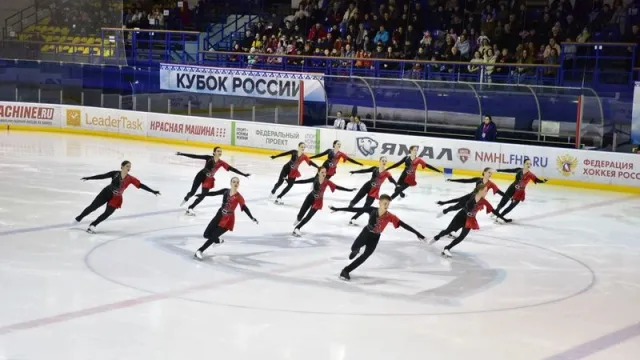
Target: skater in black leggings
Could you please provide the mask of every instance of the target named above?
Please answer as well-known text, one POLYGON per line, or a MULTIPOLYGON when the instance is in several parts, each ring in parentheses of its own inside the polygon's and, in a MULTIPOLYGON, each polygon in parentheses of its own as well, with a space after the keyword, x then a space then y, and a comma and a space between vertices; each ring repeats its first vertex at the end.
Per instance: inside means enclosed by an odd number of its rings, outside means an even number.
POLYGON ((82 178, 83 181, 105 179, 111 179, 111 184, 105 187, 97 196, 89 206, 82 211, 82 213, 75 218, 75 222, 80 222, 89 214, 106 204, 105 211, 94 221, 90 225, 86 232, 95 233, 95 227, 112 215, 116 209, 121 207, 123 200, 122 194, 129 185, 133 184, 136 188, 140 188, 156 195, 160 195, 160 191, 155 191, 143 184, 136 178, 129 174, 131 168, 131 164, 128 160, 121 163, 121 170, 117 171, 113 171, 103 174, 82 178))
MULTIPOLYGON (((476 186, 480 184, 485 184, 489 190, 493 190, 493 194, 505 195, 491 180, 494 170, 488 167, 483 170, 482 177, 477 177, 465 179, 447 179, 447 182, 466 183, 474 183, 476 186)), ((438 201, 437 204, 441 206, 448 204, 456 204, 447 208, 446 208, 436 216, 439 217, 445 215, 449 212, 462 209, 470 198, 474 196, 472 192, 463 196, 445 201, 438 201)))
POLYGON ((295 181, 296 184, 313 183, 312 191, 306 197, 297 216, 294 226, 293 235, 298 237, 301 236, 300 230, 315 214, 319 210, 323 209, 323 199, 324 193, 327 187, 333 192, 336 190, 351 192, 356 190, 342 187, 335 184, 327 178, 327 171, 325 167, 319 168, 317 176, 309 179, 295 181))
POLYGON ((496 210, 503 217, 509 213, 521 202, 525 200, 526 196, 526 191, 525 191, 527 184, 531 181, 536 184, 545 183, 549 180, 545 179, 539 179, 530 169, 532 165, 531 160, 527 158, 524 162, 523 168, 505 169, 499 169, 498 172, 509 173, 515 173, 516 175, 514 181, 505 192, 496 210), (503 208, 510 200, 511 202, 505 210, 501 212, 503 208))
POLYGON ((310 157, 310 159, 314 159, 322 157, 326 155, 327 159, 323 162, 322 166, 327 170, 327 180, 334 176, 337 170, 337 166, 341 159, 344 162, 348 161, 354 164, 358 165, 363 166, 363 164, 347 156, 347 155, 340 151, 341 143, 338 139, 333 142, 333 148, 327 150, 323 152, 310 157))
POLYGON ((417 155, 418 149, 417 145, 410 146, 410 154, 391 166, 387 170, 389 171, 404 164, 404 169, 398 181, 398 185, 390 198, 394 199, 398 196, 405 197, 404 191, 409 187, 417 186, 416 177, 416 172, 419 165, 422 168, 426 168, 439 173, 443 173, 440 170, 428 164, 417 155))
MULTIPOLYGON (((194 159, 205 160, 205 166, 195 176, 190 190, 183 199, 181 206, 188 202, 191 197, 195 194, 199 186, 202 186, 202 193, 206 193, 215 187, 215 173, 221 168, 246 177, 250 177, 250 174, 241 172, 224 161, 221 160, 222 150, 220 147, 215 147, 213 151, 213 155, 197 155, 178 152, 176 155, 194 159)), ((195 215, 194 209, 203 199, 196 199, 188 208, 185 215, 195 215)))
POLYGON ((387 210, 392 199, 389 195, 383 194, 379 200, 379 208, 374 207, 354 208, 341 208, 329 207, 333 212, 338 211, 353 212, 357 213, 362 212, 369 214, 369 220, 367 224, 352 244, 349 259, 353 261, 342 270, 340 274, 340 278, 347 281, 350 281, 350 273, 356 269, 361 265, 372 255, 376 248, 382 233, 387 225, 391 223, 396 228, 401 227, 415 234, 419 240, 425 240, 424 236, 407 224, 403 222, 396 216, 387 210), (358 256, 359 252, 363 246, 365 249, 362 255, 358 256))
MULTIPOLYGON (((364 184, 362 186, 356 195, 349 204, 349 207, 354 207, 361 199, 366 197, 365 203, 363 207, 366 208, 370 207, 379 196, 380 189, 385 180, 388 179, 393 184, 397 186, 397 183, 386 169, 387 159, 386 157, 382 156, 379 161, 379 166, 361 170, 351 171, 350 174, 371 173, 371 179, 364 184)), ((349 224, 356 225, 354 221, 358 219, 363 213, 356 213, 350 220, 349 224)))
POLYGON ((452 220, 448 227, 442 231, 431 240, 430 239, 429 244, 436 242, 442 237, 446 235, 462 229, 461 233, 448 245, 443 250, 442 255, 446 257, 452 257, 450 250, 465 239, 471 230, 477 230, 479 227, 476 218, 476 213, 486 207, 487 213, 492 213, 501 218, 502 218, 493 208, 489 202, 485 198, 489 188, 484 184, 479 184, 474 191, 472 197, 468 200, 463 209, 458 212, 452 220))
POLYGON ((276 204, 283 204, 282 197, 287 194, 294 184, 296 179, 301 176, 299 169, 299 167, 303 161, 304 162, 311 166, 315 167, 316 169, 320 167, 313 162, 311 162, 308 156, 304 153, 306 145, 303 141, 298 144, 298 149, 285 152, 277 155, 271 156, 271 159, 274 159, 285 156, 291 156, 290 160, 284 165, 281 171, 277 182, 274 186, 270 194, 274 196, 278 188, 286 181, 287 185, 286 186, 277 197, 275 201, 276 204))
POLYGON ((239 206, 254 223, 258 224, 258 220, 254 218, 247 206, 243 197, 238 191, 240 180, 236 177, 232 177, 230 184, 230 188, 196 195, 202 199, 208 196, 216 196, 223 195, 222 205, 203 233, 203 237, 208 240, 195 252, 194 257, 199 260, 202 260, 202 253, 209 247, 214 244, 220 244, 224 242, 219 237, 228 231, 233 231, 235 223, 235 209, 239 206))

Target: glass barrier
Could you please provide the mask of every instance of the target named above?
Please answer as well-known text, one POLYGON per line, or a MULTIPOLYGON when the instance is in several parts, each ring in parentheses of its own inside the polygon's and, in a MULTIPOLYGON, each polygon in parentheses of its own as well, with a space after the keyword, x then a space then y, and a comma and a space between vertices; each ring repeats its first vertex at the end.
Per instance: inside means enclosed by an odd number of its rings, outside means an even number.
POLYGON ((341 111, 344 116, 359 115, 370 128, 385 131, 416 132, 454 136, 472 136, 485 114, 491 115, 498 126, 500 138, 555 142, 572 145, 579 135, 587 145, 600 146, 608 130, 604 121, 615 111, 608 102, 604 104, 592 89, 515 84, 454 82, 405 78, 399 79, 335 75, 325 75, 322 87, 326 96, 326 103, 305 103, 302 118, 297 102, 277 100, 162 91, 159 87, 159 68, 98 65, 35 61, 5 60, 0 62, 0 100, 93 106, 109 108, 288 124, 299 124, 302 120, 309 125, 329 125, 337 112, 341 111))

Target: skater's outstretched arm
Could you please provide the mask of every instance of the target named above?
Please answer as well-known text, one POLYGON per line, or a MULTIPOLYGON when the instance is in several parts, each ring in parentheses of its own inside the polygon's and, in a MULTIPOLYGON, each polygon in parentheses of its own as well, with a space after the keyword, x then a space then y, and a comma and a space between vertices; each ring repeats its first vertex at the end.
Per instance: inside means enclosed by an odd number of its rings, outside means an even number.
POLYGON ((315 175, 314 177, 306 179, 298 180, 295 181, 294 184, 300 184, 309 183, 313 183, 316 178, 315 175))
POLYGON ((404 163, 406 158, 404 158, 394 164, 390 166, 386 169, 388 171, 396 168, 400 166, 404 163))
POLYGON ((160 192, 152 189, 147 186, 146 185, 141 183, 139 186, 140 189, 144 190, 153 194, 157 196, 158 195, 160 195, 160 192))
POLYGON ((448 182, 465 183, 475 183, 481 180, 481 178, 479 177, 473 177, 475 178, 457 179, 449 179, 445 180, 448 182))
POLYGON ((499 169, 495 170, 498 172, 507 173, 517 173, 521 171, 523 169, 521 168, 513 168, 511 169, 499 169))
POLYGON ((82 179, 83 181, 92 180, 96 180, 112 178, 114 176, 119 172, 117 171, 111 171, 106 173, 92 176, 88 177, 83 177, 82 179))
POLYGON ((331 149, 328 149, 323 152, 312 156, 309 158, 312 159, 319 158, 328 155, 331 151, 331 149))
POLYGON ((228 166, 228 171, 238 174, 245 177, 249 177, 251 175, 248 173, 244 173, 240 171, 232 166, 228 166))
POLYGON ((194 159, 204 160, 208 160, 213 157, 210 155, 200 155, 192 154, 177 152, 176 155, 194 159))
POLYGON ((271 159, 274 159, 285 156, 292 156, 297 153, 297 150, 292 150, 285 152, 275 155, 271 156, 271 159))
POLYGON ((226 188, 225 189, 221 189, 219 190, 206 193, 197 194, 196 196, 199 198, 202 198, 212 196, 216 196, 223 195, 223 194, 230 189, 226 188))
POLYGON ((318 169, 321 167, 312 161, 308 161, 307 163, 311 166, 317 169, 318 169))
POLYGON ((349 162, 357 165, 363 166, 363 164, 347 156, 345 159, 349 162))
POLYGON ((419 239, 425 239, 425 237, 419 232, 407 224, 402 221, 400 221, 399 224, 399 226, 406 230, 411 232, 415 234, 419 239))
POLYGON ((366 169, 350 171, 350 174, 355 174, 370 173, 374 172, 377 167, 373 166, 375 167, 366 168, 366 169))
POLYGON ((435 167, 425 163, 424 167, 426 167, 431 170, 435 172, 442 173, 442 171, 435 167))
POLYGON ((338 208, 331 206, 329 207, 332 211, 337 212, 348 212, 357 213, 364 212, 362 213, 369 212, 379 209, 375 207, 352 207, 338 208))
POLYGON ((549 180, 547 179, 540 179, 536 177, 534 180, 533 180, 535 184, 545 183, 549 180))
POLYGON ((398 184, 396 180, 391 176, 389 175, 388 179, 393 185, 398 186, 398 184))
POLYGON ((256 223, 258 223, 258 221, 252 214, 249 209, 246 205, 242 205, 241 208, 242 211, 246 213, 249 218, 256 223))
POLYGON ((358 189, 354 188, 345 188, 338 185, 335 185, 335 188, 338 190, 348 192, 352 192, 358 189))

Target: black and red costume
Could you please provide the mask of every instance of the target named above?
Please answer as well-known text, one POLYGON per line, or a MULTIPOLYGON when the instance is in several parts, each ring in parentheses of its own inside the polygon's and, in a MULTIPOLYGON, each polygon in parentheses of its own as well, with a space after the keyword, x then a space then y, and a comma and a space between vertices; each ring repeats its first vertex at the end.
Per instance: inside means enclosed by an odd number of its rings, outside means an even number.
POLYGON ((123 179, 121 171, 117 170, 106 173, 89 177, 82 178, 82 180, 90 180, 111 179, 111 183, 102 190, 88 207, 83 210, 81 214, 74 219, 79 223, 85 217, 102 206, 106 204, 105 212, 89 225, 94 227, 101 223, 114 213, 116 209, 121 208, 123 201, 123 194, 127 187, 131 185, 157 195, 160 193, 143 184, 139 180, 133 176, 128 174, 123 179))
POLYGON ((419 239, 423 240, 424 236, 416 230, 407 224, 403 222, 395 215, 388 211, 380 216, 378 207, 342 208, 336 208, 332 207, 331 210, 358 213, 369 213, 369 219, 367 224, 352 244, 349 259, 353 261, 343 269, 340 275, 344 280, 350 280, 350 273, 361 265, 372 255, 376 248, 380 239, 381 234, 388 224, 392 224, 395 228, 401 227, 415 234, 419 239), (356 258, 359 252, 362 247, 365 247, 363 254, 356 258))
MULTIPOLYGON (((216 162, 214 156, 210 155, 197 155, 178 152, 176 155, 193 159, 204 160, 206 165, 195 176, 190 190, 184 198, 184 202, 187 202, 196 192, 199 186, 202 185, 201 190, 203 194, 209 193, 208 192, 215 187, 215 175, 220 168, 247 177, 251 174, 244 173, 235 168, 224 161, 219 159, 216 162)), ((191 210, 195 208, 202 200, 202 198, 198 198, 187 208, 191 210)))
MULTIPOLYGON (((456 204, 443 210, 443 214, 447 214, 449 212, 462 209, 469 200, 474 196, 473 191, 463 196, 449 200, 445 201, 438 201, 437 204, 441 206, 448 204, 456 204)), ((476 188, 479 184, 483 184, 491 190, 492 190, 494 194, 498 194, 504 197, 504 192, 501 191, 496 184, 489 180, 485 183, 483 177, 473 177, 475 178, 459 179, 448 179, 447 181, 451 182, 462 183, 474 183, 476 188)))
POLYGON ((312 159, 319 158, 326 155, 327 158, 322 165, 327 171, 327 178, 329 179, 336 174, 337 167, 338 163, 342 160, 344 162, 348 161, 354 164, 362 166, 363 164, 349 157, 341 151, 337 151, 337 152, 332 149, 328 149, 323 152, 310 157, 312 159))
POLYGON ((508 187, 496 209, 499 212, 510 200, 511 202, 509 206, 500 214, 504 217, 509 213, 521 202, 525 200, 526 196, 526 187, 530 181, 538 184, 547 182, 547 180, 539 179, 533 172, 529 171, 525 173, 523 168, 514 168, 512 169, 498 169, 497 172, 508 173, 515 173, 516 175, 514 182, 508 187))
MULTIPOLYGON (((362 186, 358 192, 349 204, 349 207, 353 207, 366 196, 364 207, 369 207, 373 204, 375 200, 379 199, 380 189, 385 180, 389 179, 391 183, 397 186, 398 184, 387 169, 380 171, 380 168, 376 166, 361 170, 351 171, 351 174, 371 173, 371 179, 364 184, 362 186)), ((363 213, 356 213, 351 220, 356 220, 363 213)))
POLYGON ((323 198, 325 190, 328 188, 333 192, 337 190, 349 192, 356 190, 354 189, 345 188, 335 184, 327 178, 325 178, 324 182, 320 182, 319 177, 317 176, 309 179, 295 181, 296 184, 312 183, 313 185, 312 191, 308 194, 304 201, 298 214, 295 229, 301 229, 315 214, 319 210, 323 209, 323 198))
POLYGON ((246 205, 244 198, 239 192, 231 195, 230 189, 226 188, 220 190, 196 195, 201 200, 208 196, 216 196, 223 195, 222 205, 221 206, 214 217, 210 222, 204 232, 202 236, 208 240, 197 250, 203 252, 210 246, 215 243, 220 243, 219 237, 228 231, 233 231, 235 226, 235 210, 239 205, 242 211, 246 213, 249 218, 255 222, 257 222, 246 205))
POLYGON ((414 160, 408 155, 396 163, 386 169, 389 171, 404 164, 404 169, 398 181, 398 184, 391 198, 394 199, 399 195, 402 197, 406 196, 403 192, 409 187, 417 186, 416 177, 416 173, 418 166, 425 167, 435 172, 442 173, 440 170, 426 163, 426 162, 417 156, 414 160))
POLYGON ((310 158, 305 154, 298 155, 298 150, 292 150, 276 155, 270 157, 274 159, 285 156, 291 156, 290 160, 282 167, 277 183, 274 186, 271 192, 272 196, 277 190, 286 180, 287 184, 286 186, 277 197, 277 199, 281 199, 293 187, 295 180, 301 176, 299 169, 299 167, 303 162, 318 169, 320 167, 309 159, 310 158))

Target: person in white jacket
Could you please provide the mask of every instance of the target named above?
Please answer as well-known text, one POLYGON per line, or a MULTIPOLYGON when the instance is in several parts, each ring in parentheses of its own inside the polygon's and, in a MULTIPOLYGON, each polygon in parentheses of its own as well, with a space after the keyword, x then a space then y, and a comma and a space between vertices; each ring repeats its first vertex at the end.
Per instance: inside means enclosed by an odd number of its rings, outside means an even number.
POLYGON ((346 130, 351 131, 356 131, 367 132, 367 129, 365 124, 361 122, 360 116, 354 116, 354 121, 350 122, 347 125, 346 130))
POLYGON ((342 112, 340 111, 338 111, 336 115, 336 120, 335 118, 333 126, 335 129, 339 129, 344 130, 346 126, 346 122, 342 116, 342 112))

